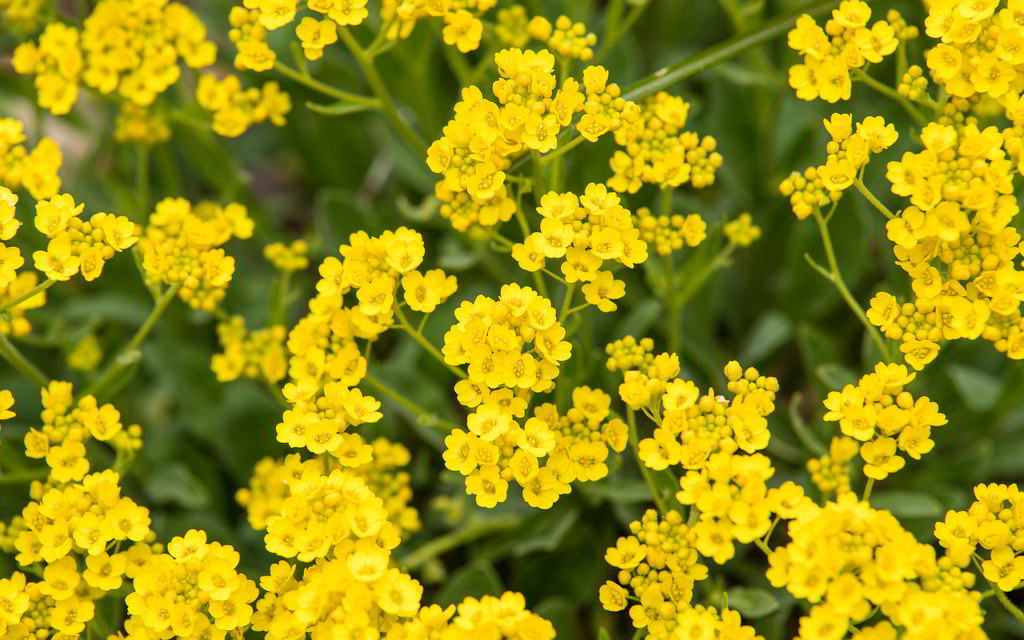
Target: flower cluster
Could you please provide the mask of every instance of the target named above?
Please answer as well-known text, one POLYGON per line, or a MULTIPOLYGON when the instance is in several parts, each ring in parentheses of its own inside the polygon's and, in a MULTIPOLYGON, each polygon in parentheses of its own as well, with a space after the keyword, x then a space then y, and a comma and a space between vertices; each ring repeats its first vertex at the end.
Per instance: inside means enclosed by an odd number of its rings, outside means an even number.
POLYGON ((932 77, 949 95, 964 98, 980 95, 998 98, 1012 90, 1019 90, 1021 74, 1024 70, 1019 54, 1019 42, 1024 35, 1024 26, 1021 19, 1022 9, 1013 1, 1000 10, 998 1, 972 2, 965 0, 942 0, 929 3, 925 31, 928 36, 941 41, 927 52, 926 62, 932 77))
POLYGON ((602 606, 609 611, 620 611, 627 608, 634 628, 646 631, 648 636, 657 640, 682 637, 759 638, 751 627, 743 626, 737 611, 691 604, 694 583, 708 577, 708 568, 699 562, 694 529, 686 524, 678 511, 670 510, 660 518, 655 510, 647 510, 640 520, 629 523, 630 536, 618 538, 615 546, 607 549, 604 560, 617 570, 617 581, 608 581, 601 587, 599 595, 602 606))
POLYGON ((84 65, 84 57, 80 49, 80 33, 78 29, 58 22, 51 22, 46 27, 36 43, 26 41, 15 49, 12 62, 16 72, 25 75, 33 75, 39 106, 56 115, 67 114, 78 99, 79 91, 79 81, 84 65))
POLYGON ((167 141, 171 138, 171 130, 166 118, 161 114, 149 107, 127 101, 122 103, 114 124, 114 139, 120 142, 152 145, 167 141))
POLYGON ((431 170, 444 176, 434 190, 441 203, 441 216, 450 219, 455 228, 463 230, 475 224, 490 227, 511 219, 517 205, 508 192, 505 173, 512 159, 525 151, 548 152, 556 147, 559 131, 570 125, 576 113, 585 111, 576 128, 587 140, 595 140, 604 133, 619 128, 636 106, 619 97, 618 86, 607 84, 607 71, 600 67, 588 67, 584 72, 584 92, 575 78, 567 78, 556 92, 558 83, 554 73, 555 57, 550 51, 506 49, 494 54, 500 78, 492 84, 497 103, 485 98, 477 87, 464 87, 461 101, 455 105, 455 117, 444 127, 443 136, 428 148, 427 164, 431 170))
POLYGON ((964 511, 948 511, 943 522, 935 523, 935 537, 947 554, 959 566, 967 566, 972 559, 978 562, 981 551, 989 551, 989 557, 980 563, 981 574, 997 589, 1008 592, 1017 588, 1024 580, 1024 561, 1019 542, 1024 526, 1021 510, 1024 498, 1016 485, 982 484, 974 488, 975 501, 964 511))
POLYGON ((217 325, 217 332, 223 351, 211 357, 211 368, 221 382, 231 381, 243 377, 275 383, 283 379, 287 371, 287 353, 284 345, 286 334, 285 327, 278 325, 251 331, 246 329, 244 317, 233 316, 217 325))
POLYGON ((456 606, 442 607, 435 605, 422 607, 414 619, 392 629, 391 637, 401 640, 470 640, 484 635, 495 640, 513 640, 517 638, 530 638, 534 640, 554 640, 556 631, 549 621, 526 609, 524 595, 514 592, 505 592, 498 596, 485 595, 479 598, 467 597, 456 606))
POLYGON ((894 194, 910 198, 910 204, 886 224, 886 228, 898 265, 909 275, 914 299, 901 303, 891 293, 880 291, 872 300, 868 318, 889 338, 900 340, 905 361, 919 371, 936 357, 942 342, 955 339, 987 339, 1013 359, 1024 358, 1024 325, 1019 306, 1024 297, 1022 274, 1016 263, 1020 253, 1020 233, 1010 224, 1020 208, 1013 194, 1011 162, 1004 150, 1002 137, 996 127, 979 128, 973 118, 962 118, 950 124, 932 122, 921 131, 922 152, 906 152, 900 160, 890 163, 886 172, 894 194))
POLYGON ((0 15, 3 19, 4 26, 14 32, 19 33, 30 33, 36 30, 40 16, 46 0, 0 0, 0 15))
MULTIPOLYGON (((403 535, 418 530, 420 526, 418 512, 410 503, 412 496, 407 472, 395 470, 407 466, 410 455, 406 447, 379 437, 369 444, 357 435, 351 435, 346 441, 344 450, 336 456, 339 463, 363 480, 377 496, 383 500, 388 520, 403 535)), ((256 464, 248 488, 239 490, 236 498, 247 510, 249 522, 256 530, 266 530, 269 519, 280 512, 285 500, 291 495, 297 482, 322 472, 323 462, 315 459, 304 460, 297 454, 290 454, 281 460, 266 458, 256 464)))
POLYGON ((85 444, 90 439, 107 442, 117 451, 129 451, 137 449, 136 441, 142 429, 136 425, 124 429, 119 411, 111 404, 100 405, 93 395, 85 395, 76 402, 73 398, 72 385, 68 382, 52 381, 41 392, 43 410, 41 416, 43 423, 40 428, 30 428, 24 438, 26 454, 30 458, 44 459, 50 470, 49 480, 59 483, 82 480, 90 469, 85 444))
POLYGON ((16 561, 24 567, 37 562, 54 563, 70 555, 96 556, 107 552, 108 547, 123 543, 145 543, 152 539, 149 510, 121 495, 120 478, 117 473, 107 470, 102 472, 86 475, 80 481, 52 487, 42 492, 38 499, 28 503, 12 527, 13 545, 17 552, 16 561))
POLYGON ((750 213, 745 212, 723 225, 723 233, 730 244, 739 247, 748 247, 760 238, 762 234, 761 228, 754 223, 753 218, 750 213))
POLYGON ((668 367, 663 367, 652 376, 638 369, 624 370, 624 382, 619 387, 620 398, 633 410, 642 410, 652 416, 657 425, 651 437, 640 440, 639 455, 644 464, 653 469, 664 469, 671 465, 681 465, 687 469, 699 470, 707 466, 712 455, 719 452, 729 454, 741 450, 751 454, 762 449, 768 444, 769 434, 765 417, 773 411, 778 382, 774 378, 762 376, 753 368, 743 369, 736 361, 730 362, 724 369, 733 398, 729 402, 712 389, 702 396, 694 382, 678 379, 678 358, 668 367))
POLYGON ((519 469, 523 481, 539 472, 537 460, 552 451, 555 440, 551 427, 541 417, 520 422, 525 416, 530 392, 551 391, 561 363, 570 357, 571 346, 550 302, 530 288, 509 284, 503 286, 497 300, 482 295, 461 304, 455 312, 456 322, 444 336, 443 358, 452 366, 467 365, 468 377, 455 384, 459 402, 475 411, 467 419, 468 432, 457 428, 446 438, 445 465, 467 476, 467 489, 481 506, 492 507, 506 499, 508 481, 514 477, 513 459, 526 463, 529 470, 519 469))
POLYGON ((283 272, 290 272, 301 271, 309 267, 309 246, 304 240, 298 239, 289 244, 281 243, 272 243, 264 247, 263 252, 264 257, 277 269, 283 272))
POLYGON ((898 134, 892 124, 887 124, 880 116, 870 116, 853 126, 852 115, 835 113, 823 123, 831 138, 826 147, 827 155, 825 163, 821 166, 808 168, 802 172, 794 172, 780 183, 780 192, 789 198, 793 213, 801 220, 839 199, 843 191, 853 185, 862 169, 869 161, 871 154, 880 152, 892 146, 897 140, 898 134))
POLYGON ((112 258, 114 254, 130 248, 138 242, 141 230, 136 224, 126 217, 102 212, 93 214, 87 221, 79 217, 85 204, 76 204, 69 194, 59 194, 48 200, 40 200, 36 205, 35 227, 49 239, 46 250, 33 252, 35 268, 51 280, 64 281, 79 273, 87 280, 94 280, 100 276, 106 261, 112 258))
POLYGON ((716 151, 717 143, 712 136, 699 137, 696 133, 684 130, 691 105, 681 98, 661 91, 639 103, 639 108, 614 132, 615 141, 622 149, 615 152, 609 162, 613 175, 608 181, 609 186, 619 192, 636 193, 645 183, 668 187, 676 187, 689 183, 696 188, 703 188, 713 184, 716 170, 723 164, 723 157, 716 151))
MULTIPOLYGON (((878 63, 896 51, 902 36, 909 39, 912 33, 898 32, 888 20, 879 20, 868 26, 872 12, 868 3, 861 0, 843 0, 822 29, 810 15, 802 15, 788 35, 788 46, 803 57, 803 63, 792 66, 789 71, 789 84, 796 92, 798 98, 810 101, 818 98, 831 103, 850 98, 852 86, 851 73, 873 63, 878 63)), ((897 14, 892 16, 899 27, 901 20, 897 14)))
POLYGON ((634 226, 640 230, 640 238, 649 246, 653 246, 658 255, 667 256, 685 247, 695 247, 702 243, 706 237, 707 226, 700 214, 694 213, 687 215, 677 214, 669 215, 665 214, 655 215, 649 208, 643 207, 637 210, 634 215, 634 226))
POLYGON ((606 263, 616 262, 630 268, 647 260, 647 245, 641 238, 641 231, 635 227, 630 212, 623 207, 619 196, 600 184, 589 184, 581 197, 571 193, 559 194, 551 191, 541 197, 537 211, 541 217, 540 230, 525 237, 523 242, 512 246, 512 256, 524 270, 534 272, 544 269, 547 258, 562 259, 561 272, 568 283, 584 282, 583 289, 587 302, 608 313, 618 307, 613 301, 624 296, 625 284, 615 278, 610 270, 602 270, 606 263))
MULTIPOLYGON (((63 162, 63 156, 57 143, 52 138, 44 138, 30 151, 24 144, 26 138, 23 123, 12 118, 0 118, 0 185, 16 190, 23 187, 37 200, 50 198, 57 194, 61 186, 61 180, 58 173, 63 162)), ((9 200, 9 196, 4 196, 5 202, 9 200)))
POLYGON ((800 638, 844 637, 850 625, 867 621, 878 608, 887 620, 875 621, 861 630, 862 637, 896 637, 895 625, 903 630, 899 637, 914 639, 964 637, 985 637, 979 628, 983 617, 977 598, 968 591, 973 582, 973 574, 963 572, 946 558, 937 559, 933 547, 918 542, 889 512, 874 509, 848 492, 823 506, 804 510, 789 522, 790 543, 770 551, 767 576, 773 586, 786 588, 793 596, 809 601, 813 605, 799 623, 800 638))
POLYGON ((192 529, 168 543, 166 553, 152 554, 141 564, 132 581, 132 591, 125 598, 128 617, 124 624, 128 637, 221 637, 248 627, 254 610, 250 604, 260 595, 256 583, 237 571, 240 555, 231 546, 208 541, 205 531, 192 529))
POLYGON ((915 374, 902 365, 878 363, 873 373, 861 377, 856 386, 847 384, 841 391, 831 391, 825 401, 825 406, 828 410, 823 417, 827 421, 838 421, 842 434, 861 442, 860 453, 865 463, 864 474, 870 478, 880 480, 903 468, 905 461, 898 452, 902 452, 916 460, 933 449, 930 429, 947 424, 946 416, 938 411, 938 406, 926 397, 915 397, 903 389, 914 379, 915 374))
POLYGON ((146 276, 152 285, 162 283, 177 288, 177 296, 194 308, 212 311, 224 297, 235 268, 234 260, 221 247, 232 238, 248 238, 252 236, 253 224, 244 206, 234 203, 223 206, 210 202, 202 202, 194 206, 183 198, 167 198, 157 203, 140 242, 146 276))
POLYGON ((291 109, 291 101, 289 95, 281 90, 279 84, 273 81, 266 82, 260 88, 252 87, 244 90, 238 76, 228 75, 220 79, 207 72, 200 77, 196 91, 197 100, 200 106, 212 113, 212 128, 215 133, 227 137, 237 137, 255 124, 268 120, 277 126, 284 126, 285 117, 291 109))

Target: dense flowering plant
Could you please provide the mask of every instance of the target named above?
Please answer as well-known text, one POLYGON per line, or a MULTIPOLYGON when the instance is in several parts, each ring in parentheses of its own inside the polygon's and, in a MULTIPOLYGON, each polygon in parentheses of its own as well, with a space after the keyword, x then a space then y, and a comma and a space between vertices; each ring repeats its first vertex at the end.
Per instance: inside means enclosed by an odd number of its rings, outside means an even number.
POLYGON ((626 0, 232 0, 0 0, 0 637, 4 640, 522 640, 644 638, 655 640, 973 640, 1024 635, 1024 383, 1024 252, 1018 191, 1024 171, 1024 0, 818 0, 795 2, 626 0))

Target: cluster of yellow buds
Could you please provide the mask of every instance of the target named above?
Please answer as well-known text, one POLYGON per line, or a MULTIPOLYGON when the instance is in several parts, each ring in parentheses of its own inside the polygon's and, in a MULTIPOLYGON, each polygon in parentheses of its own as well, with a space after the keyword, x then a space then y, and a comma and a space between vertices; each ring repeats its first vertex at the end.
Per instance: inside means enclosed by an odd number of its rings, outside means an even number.
POLYGON ((995 126, 979 129, 973 117, 952 120, 953 124, 930 123, 921 131, 922 152, 906 152, 899 161, 889 163, 887 174, 893 193, 910 198, 910 204, 885 225, 898 265, 910 276, 914 300, 903 304, 884 290, 873 297, 868 317, 889 338, 900 340, 906 362, 919 370, 936 357, 943 340, 985 338, 1012 359, 1024 358, 1024 325, 1019 306, 1024 297, 1024 273, 1016 264, 1021 251, 1020 235, 1011 222, 1020 210, 1013 192, 1013 171, 1003 145, 1005 139, 995 126))
POLYGON ((252 236, 253 224, 244 206, 234 203, 223 206, 210 202, 202 202, 194 206, 183 198, 166 198, 157 203, 140 242, 146 276, 151 283, 161 283, 179 287, 178 296, 191 307, 211 312, 223 298, 234 272, 234 258, 228 256, 221 247, 234 237, 245 239, 252 236))
POLYGON ((276 54, 267 43, 267 28, 260 22, 260 13, 255 10, 250 10, 240 6, 235 6, 230 9, 229 18, 230 29, 228 36, 235 46, 237 51, 234 60, 235 67, 240 70, 265 71, 271 69, 276 61, 276 54))
POLYGON ((268 120, 277 126, 282 126, 286 123, 285 117, 291 110, 291 100, 289 94, 282 91, 278 83, 273 81, 266 82, 260 88, 252 87, 243 90, 239 76, 229 75, 219 79, 213 74, 207 73, 201 76, 197 86, 196 95, 199 105, 213 114, 212 128, 215 133, 227 137, 237 137, 255 124, 268 120))
POLYGON ((573 22, 568 16, 562 15, 555 20, 554 24, 542 16, 535 16, 528 24, 529 37, 544 42, 549 49, 563 58, 580 60, 584 62, 591 60, 594 55, 593 47, 597 44, 597 35, 588 32, 585 24, 581 22, 573 22))
POLYGON ((981 563, 982 575, 997 589, 1006 592, 1016 589, 1024 580, 1024 561, 1019 542, 1024 531, 1024 519, 1021 515, 1024 498, 1016 484, 981 484, 974 488, 974 500, 965 511, 947 511, 944 521, 935 524, 935 536, 950 558, 960 567, 968 566, 972 558, 980 555, 982 549, 989 552, 989 557, 981 563))
POLYGON ((23 567, 39 562, 51 564, 71 555, 95 556, 107 552, 108 548, 126 542, 142 543, 152 540, 149 511, 129 498, 121 495, 120 478, 117 473, 108 470, 82 477, 80 482, 74 482, 46 489, 37 499, 28 503, 22 512, 14 542, 17 553, 16 560, 23 567))
POLYGON ((171 129, 165 117, 148 107, 125 101, 121 104, 114 125, 114 139, 120 142, 137 143, 152 145, 167 141, 171 136, 171 129))
POLYGON ((694 584, 708 576, 708 568, 702 564, 695 548, 693 532, 678 511, 670 510, 661 518, 655 510, 647 510, 640 520, 629 523, 630 535, 617 538, 616 545, 606 550, 605 561, 617 570, 616 581, 606 581, 599 590, 599 600, 607 611, 623 611, 632 602, 636 603, 628 608, 635 628, 645 629, 654 637, 670 636, 679 623, 679 618, 690 608, 694 584))
MULTIPOLYGON (((654 340, 646 336, 638 341, 634 336, 627 336, 607 344, 605 350, 608 357, 606 364, 608 371, 620 371, 639 370, 652 377, 656 375, 653 368, 655 364, 654 345, 654 340)), ((678 361, 676 357, 673 367, 678 368, 678 361)), ((669 354, 662 354, 666 358, 670 358, 669 354)))
POLYGON ((800 219, 804 219, 825 206, 838 200, 844 190, 853 185, 861 169, 869 162, 871 154, 881 152, 894 144, 898 136, 894 126, 886 123, 880 116, 870 116, 857 123, 855 131, 851 115, 835 113, 823 123, 831 138, 826 147, 827 155, 825 163, 821 166, 809 168, 802 173, 794 172, 780 183, 780 193, 789 198, 793 213, 800 219))
POLYGON ((639 441, 639 457, 647 467, 658 470, 680 464, 687 469, 700 469, 706 466, 711 455, 718 452, 731 453, 741 449, 749 454, 764 449, 769 439, 766 416, 774 410, 774 399, 779 387, 776 378, 762 376, 752 367, 745 370, 734 360, 725 367, 728 390, 735 396, 729 402, 712 389, 702 396, 694 382, 678 379, 678 359, 673 369, 659 372, 657 377, 651 377, 639 370, 624 370, 624 380, 619 389, 620 397, 633 410, 646 410, 658 420, 652 436, 639 441))
POLYGON ((713 184, 715 171, 722 165, 723 157, 716 151, 717 143, 712 136, 699 137, 696 133, 684 130, 691 105, 681 98, 660 92, 639 103, 639 109, 615 131, 615 141, 623 150, 616 151, 609 162, 613 175, 607 183, 618 192, 636 193, 645 183, 669 187, 677 187, 689 182, 696 188, 703 188, 713 184))
MULTIPOLYGON (((63 155, 57 143, 52 138, 42 138, 30 152, 24 144, 25 140, 24 125, 18 120, 11 118, 0 118, 0 185, 16 190, 23 187, 37 200, 49 198, 57 194, 61 186, 61 180, 58 173, 63 162, 63 155)), ((11 196, 4 196, 3 201, 7 202, 11 196)))
POLYGON ((500 42, 506 46, 511 47, 521 48, 528 44, 532 36, 530 28, 531 21, 524 5, 517 4, 499 9, 496 14, 496 23, 494 27, 494 32, 500 42))
POLYGON ((512 256, 525 271, 536 272, 545 267, 546 259, 563 259, 560 270, 568 283, 584 282, 583 291, 588 302, 607 312, 616 310, 614 301, 625 294, 624 283, 615 279, 610 270, 601 270, 606 262, 616 262, 630 268, 647 260, 647 245, 641 238, 641 231, 634 226, 630 212, 623 207, 619 196, 601 184, 588 184, 582 197, 571 193, 558 194, 550 192, 542 196, 537 211, 542 218, 539 231, 532 233, 512 248, 512 256))
POLYGON ((1019 79, 1024 71, 1024 64, 1017 52, 1024 30, 1022 9, 1013 2, 1000 10, 998 1, 974 2, 967 0, 940 0, 928 3, 928 15, 925 21, 925 31, 928 36, 942 41, 927 52, 926 62, 933 78, 951 96, 967 98, 979 95, 998 98, 1010 91, 1019 89, 1019 79))
POLYGON ((297 239, 288 244, 278 242, 266 245, 263 250, 264 257, 277 269, 284 272, 292 272, 305 270, 309 265, 309 247, 307 242, 301 239, 297 239))
POLYGON ((938 406, 926 397, 914 397, 903 388, 912 382, 916 374, 910 371, 903 365, 878 363, 873 372, 861 377, 856 386, 847 384, 841 391, 831 391, 824 403, 828 411, 824 416, 825 421, 838 421, 842 434, 861 442, 860 453, 865 463, 864 474, 869 478, 880 480, 903 468, 905 461, 898 452, 903 452, 915 460, 932 450, 931 428, 947 424, 946 416, 938 411, 938 406))
POLYGON ((240 557, 233 547, 215 542, 208 542, 205 531, 190 529, 184 535, 173 538, 167 546, 167 553, 153 554, 147 558, 133 579, 131 592, 125 598, 128 617, 124 624, 128 637, 221 637, 248 627, 253 613, 251 603, 259 596, 257 584, 236 570, 240 557))
POLYGON ((830 442, 828 452, 821 456, 808 461, 806 466, 812 482, 825 497, 832 494, 836 495, 851 492, 851 479, 848 464, 858 455, 859 447, 856 440, 843 436, 834 436, 830 442))
POLYGON ((695 247, 702 243, 706 237, 707 225, 699 214, 694 213, 687 215, 677 214, 669 215, 654 215, 648 207, 641 207, 634 213, 634 225, 639 229, 641 239, 649 246, 653 246, 657 255, 666 256, 685 247, 695 247))
POLYGON ((243 377, 275 383, 283 379, 287 371, 288 358, 284 343, 286 335, 285 327, 278 325, 252 331, 247 330, 244 318, 240 316, 234 316, 218 324, 217 331, 222 351, 211 358, 211 368, 221 382, 231 381, 243 377))
POLYGON ((745 212, 723 225, 723 233, 730 244, 739 247, 748 247, 760 238, 762 234, 761 228, 755 224, 750 213, 745 212))
POLYGON ((15 49, 12 62, 16 73, 36 76, 34 81, 37 92, 37 101, 40 106, 56 115, 67 114, 78 99, 79 91, 79 80, 85 62, 80 47, 80 35, 78 29, 59 22, 51 22, 46 26, 37 43, 25 42, 15 49))
POLYGON ((41 392, 43 410, 41 416, 43 423, 41 427, 29 429, 24 438, 26 455, 31 458, 44 459, 50 469, 50 480, 60 483, 81 480, 89 471, 90 466, 86 454, 85 443, 90 439, 107 442, 116 450, 136 450, 141 428, 134 424, 128 429, 123 428, 118 410, 111 404, 99 405, 94 395, 86 395, 76 402, 73 398, 71 382, 51 381, 41 392))
POLYGON ((924 74, 923 69, 918 65, 911 65, 903 75, 897 87, 898 93, 912 101, 918 101, 926 97, 929 84, 928 79, 924 74))
POLYGON ((616 85, 607 85, 607 71, 599 67, 588 67, 584 72, 585 93, 580 90, 580 82, 568 77, 558 91, 554 73, 555 57, 550 51, 506 49, 494 54, 500 78, 492 84, 497 103, 485 98, 477 87, 463 88, 461 101, 455 105, 455 116, 444 128, 442 137, 428 148, 427 164, 432 171, 444 177, 436 186, 436 194, 441 203, 441 216, 450 219, 456 228, 465 229, 475 224, 488 227, 510 219, 517 208, 508 191, 505 172, 513 158, 526 151, 548 152, 556 147, 559 131, 570 125, 576 112, 586 111, 577 126, 578 131, 589 140, 595 140, 604 133, 620 126, 623 120, 622 113, 635 105, 612 95, 618 91, 616 85))
POLYGON ((49 239, 45 252, 40 250, 33 253, 35 267, 51 280, 64 281, 79 273, 87 280, 93 280, 99 277, 105 264, 114 254, 130 248, 138 242, 141 228, 126 217, 102 212, 94 214, 86 221, 79 217, 85 204, 76 204, 69 194, 59 194, 50 199, 37 202, 36 206, 35 227, 49 239))
POLYGON ((960 583, 945 579, 942 574, 950 572, 951 563, 936 559, 934 548, 916 540, 889 511, 876 510, 847 492, 825 506, 806 509, 789 522, 790 543, 770 551, 767 576, 773 586, 784 587, 794 596, 814 604, 799 622, 799 638, 844 637, 850 625, 864 622, 879 608, 886 619, 864 627, 856 637, 895 637, 894 625, 908 630, 904 637, 919 639, 930 637, 985 637, 980 628, 983 616, 977 597, 969 591, 973 575, 955 571, 960 583))
MULTIPOLYGON (((797 19, 795 27, 788 33, 788 46, 803 56, 803 63, 792 66, 789 70, 789 84, 795 90, 798 98, 809 101, 819 98, 832 103, 850 98, 852 86, 851 71, 876 63, 897 50, 902 36, 909 37, 912 33, 901 27, 900 34, 888 20, 879 20, 868 26, 872 11, 868 3, 862 0, 843 0, 822 29, 811 16, 805 14, 797 19)), ((895 14, 898 26, 903 27, 905 23, 895 14)))

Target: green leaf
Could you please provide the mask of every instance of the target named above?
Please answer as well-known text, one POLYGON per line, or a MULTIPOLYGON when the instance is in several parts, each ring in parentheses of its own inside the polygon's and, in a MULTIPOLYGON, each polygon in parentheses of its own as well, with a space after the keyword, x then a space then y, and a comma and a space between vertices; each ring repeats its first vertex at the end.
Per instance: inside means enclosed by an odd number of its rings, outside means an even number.
POLYGON ((369 110, 373 107, 362 105, 342 101, 330 104, 322 104, 308 101, 305 103, 307 108, 316 113, 327 116, 342 116, 369 110))
POLYGON ((822 364, 815 368, 815 373, 820 380, 829 388, 835 390, 840 390, 848 384, 855 384, 857 379, 855 374, 851 370, 844 366, 834 362, 822 364))
POLYGON ((890 511, 896 518, 912 518, 935 519, 942 516, 944 508, 941 502, 934 496, 923 492, 894 490, 877 493, 870 498, 873 507, 890 511))
POLYGON ((444 607, 450 605, 457 604, 467 597, 480 597, 484 595, 498 595, 502 590, 501 582, 493 566, 488 561, 479 561, 463 568, 456 572, 449 578, 444 587, 434 598, 434 602, 444 607))
POLYGON ((768 591, 760 588, 735 587, 727 591, 729 607, 739 612, 746 619, 757 619, 770 614, 779 608, 779 603, 775 596, 768 591))
POLYGON ((556 550, 577 521, 579 517, 579 510, 571 509, 560 514, 552 512, 553 517, 545 517, 539 518, 537 523, 530 526, 527 530, 516 535, 522 539, 511 548, 511 552, 515 555, 521 556, 540 551, 550 552, 556 550))
POLYGON ((739 361, 746 365, 756 365, 772 354, 784 344, 793 338, 794 330, 793 323, 786 314, 776 310, 771 310, 761 315, 750 330, 740 353, 739 361))
POLYGON ((174 504, 190 510, 200 510, 208 508, 210 504, 210 495, 208 490, 203 484, 184 464, 177 462, 156 465, 145 477, 143 489, 152 501, 159 504, 174 504))
POLYGON ((1003 382, 987 372, 960 364, 950 364, 946 372, 968 408, 976 412, 986 412, 992 409, 1001 396, 1003 382))

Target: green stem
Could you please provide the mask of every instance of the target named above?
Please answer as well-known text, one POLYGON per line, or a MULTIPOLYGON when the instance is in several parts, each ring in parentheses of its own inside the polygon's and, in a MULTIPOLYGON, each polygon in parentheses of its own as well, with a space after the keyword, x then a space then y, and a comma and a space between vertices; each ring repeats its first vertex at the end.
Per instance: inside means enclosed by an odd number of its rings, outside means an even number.
POLYGON ((6 335, 0 333, 0 357, 7 361, 18 372, 41 388, 46 387, 49 383, 48 377, 21 353, 9 340, 6 335))
POLYGON ((56 280, 48 279, 29 290, 1 304, 0 305, 0 313, 7 311, 45 291, 55 284, 56 280))
POLYGON ((578 135, 577 136, 565 144, 561 144, 554 150, 545 155, 541 156, 539 160, 542 164, 546 164, 557 158, 558 158, 567 153, 583 142, 584 138, 578 135))
POLYGON ((563 299, 561 310, 558 317, 559 323, 562 323, 567 316, 568 312, 571 307, 572 301, 574 297, 576 287, 576 283, 568 283, 563 299))
POLYGON ((879 331, 868 319, 863 309, 851 293, 841 275, 827 224, 820 211, 815 210, 813 214, 822 240, 831 274, 831 281, 847 305, 856 315, 871 337, 884 361, 891 362, 892 358, 890 351, 879 331))
POLYGON ((136 351, 155 326, 157 322, 182 285, 176 284, 167 288, 156 302, 148 317, 125 346, 113 357, 110 363, 104 371, 92 380, 82 392, 82 396, 91 394, 99 397, 101 393, 107 389, 124 371, 138 362, 139 358, 136 351))
POLYGON ((735 249, 735 245, 728 244, 705 265, 698 273, 694 275, 678 293, 675 303, 682 307, 718 269, 728 264, 730 256, 735 249))
POLYGON ((366 80, 377 99, 382 113, 408 144, 422 156, 426 155, 427 145, 420 135, 407 124, 398 112, 392 97, 375 66, 373 58, 369 56, 346 27, 340 27, 339 32, 340 37, 355 59, 361 69, 366 80))
POLYGON ((407 571, 412 571, 443 554, 466 543, 482 537, 493 532, 514 528, 522 522, 522 515, 506 515, 489 517, 472 517, 459 528, 446 534, 433 539, 396 561, 398 566, 407 571))
POLYGON ((866 186, 860 178, 856 178, 853 183, 860 193, 884 216, 888 219, 893 219, 895 216, 866 186))
POLYGON ((634 5, 622 20, 615 23, 605 36, 604 41, 594 63, 596 64, 607 56, 615 45, 626 35, 635 23, 642 15, 648 6, 654 2, 648 1, 640 4, 634 5))
POLYGON ((373 109, 381 106, 379 101, 371 97, 345 91, 319 81, 277 60, 274 65, 274 70, 292 80, 324 95, 338 100, 361 105, 373 109))
POLYGON ((756 28, 735 36, 667 67, 663 68, 631 85, 623 95, 624 99, 633 100, 650 95, 673 85, 787 31, 802 14, 814 15, 823 12, 838 4, 838 0, 813 0, 813 1, 771 19, 756 28))
POLYGON ((871 496, 874 484, 874 478, 868 478, 865 485, 864 491, 862 497, 862 501, 868 502, 871 496))
POLYGON ((137 221, 142 222, 146 220, 146 216, 148 212, 149 200, 149 168, 150 150, 148 146, 144 144, 140 144, 136 146, 136 158, 135 187, 138 212, 137 221))
POLYGON ((43 467, 26 470, 22 470, 14 473, 8 473, 0 475, 0 485, 7 484, 18 484, 45 479, 49 474, 50 469, 47 467, 43 467))
POLYGON ((461 379, 465 379, 469 376, 460 368, 450 364, 445 360, 443 354, 421 333, 414 328, 409 322, 403 313, 400 308, 396 308, 396 313, 399 320, 399 327, 409 335, 426 351, 440 363, 461 379))
POLYGON ((629 441, 634 457, 646 484, 651 492, 653 500, 660 514, 666 513, 666 507, 655 482, 653 476, 640 457, 638 439, 635 410, 629 406, 627 409, 627 421, 629 432, 629 441))
POLYGON ((454 424, 444 420, 405 396, 395 389, 367 372, 363 380, 371 387, 391 400, 414 416, 418 423, 425 426, 450 431, 458 427, 454 424))

